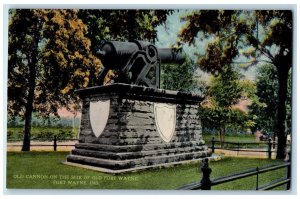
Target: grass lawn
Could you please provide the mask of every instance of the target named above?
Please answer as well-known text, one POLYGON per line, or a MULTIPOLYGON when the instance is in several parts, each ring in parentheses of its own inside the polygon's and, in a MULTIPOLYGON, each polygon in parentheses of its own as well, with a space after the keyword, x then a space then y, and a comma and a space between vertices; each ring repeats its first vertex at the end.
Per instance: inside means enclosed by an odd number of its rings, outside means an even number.
MULTIPOLYGON (((238 134, 236 135, 225 135, 225 142, 245 143, 254 143, 252 144, 242 144, 238 146, 241 148, 259 148, 263 149, 264 147, 265 149, 267 148, 267 144, 264 142, 256 141, 255 135, 249 134, 242 134, 238 135, 238 134)), ((214 136, 210 134, 203 134, 203 138, 205 142, 208 146, 211 146, 211 141, 213 136, 214 137, 216 141, 220 140, 218 135, 214 135, 214 136)), ((237 148, 237 144, 228 144, 228 143, 224 145, 225 148, 229 147, 230 148, 237 148)), ((220 147, 220 143, 219 142, 215 142, 215 147, 220 147)))
MULTIPOLYGON (((156 169, 124 174, 115 175, 102 173, 81 168, 74 167, 62 164, 61 161, 65 160, 68 153, 64 152, 7 152, 7 188, 26 188, 47 189, 51 188, 64 189, 82 189, 86 188, 93 189, 150 189, 171 190, 190 183, 199 181, 201 176, 199 172, 199 163, 181 165, 168 168, 156 169)), ((237 158, 226 158, 220 161, 209 163, 212 170, 211 179, 252 168, 259 167, 269 164, 278 163, 278 160, 257 159, 237 158)), ((256 177, 249 177, 240 180, 213 187, 216 190, 253 190, 255 187, 256 177)), ((261 185, 266 183, 276 178, 284 177, 285 173, 285 168, 260 175, 259 180, 261 185)))
MULTIPOLYGON (((256 142, 255 135, 249 134, 242 134, 240 135, 225 135, 225 141, 232 142, 256 142)), ((206 143, 210 143, 210 142, 213 136, 215 138, 215 140, 219 140, 219 136, 218 134, 214 135, 214 136, 210 134, 203 134, 203 139, 204 139, 206 143)))

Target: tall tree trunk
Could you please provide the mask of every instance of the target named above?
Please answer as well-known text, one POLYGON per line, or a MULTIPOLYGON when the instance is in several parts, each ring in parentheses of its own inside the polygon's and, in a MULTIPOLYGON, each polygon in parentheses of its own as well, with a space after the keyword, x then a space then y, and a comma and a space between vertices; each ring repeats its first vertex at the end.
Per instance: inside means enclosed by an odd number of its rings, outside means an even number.
POLYGON ((29 89, 28 94, 27 101, 25 107, 25 119, 24 134, 24 138, 23 142, 22 151, 30 151, 30 144, 31 130, 31 126, 33 107, 34 95, 35 85, 35 81, 36 75, 35 66, 33 63, 30 67, 29 89))
POLYGON ((25 118, 24 135, 23 142, 22 151, 30 151, 31 128, 32 124, 31 125, 32 119, 33 108, 34 98, 34 94, 36 83, 36 70, 38 51, 39 33, 39 29, 37 28, 33 37, 34 37, 34 42, 32 48, 31 54, 29 56, 29 74, 28 87, 29 85, 28 92, 27 101, 25 105, 25 118))
POLYGON ((33 105, 34 87, 35 87, 32 82, 30 82, 31 86, 29 86, 29 91, 27 99, 28 101, 26 102, 25 109, 25 120, 24 133, 24 137, 23 142, 22 151, 30 151, 30 146, 31 128, 32 115, 33 109, 33 105))
POLYGON ((286 149, 286 134, 285 130, 286 110, 287 89, 288 75, 289 70, 286 69, 281 66, 281 68, 277 67, 278 75, 278 81, 279 85, 278 98, 277 119, 275 131, 278 138, 277 154, 276 157, 278 159, 284 159, 286 154, 285 147, 286 149))

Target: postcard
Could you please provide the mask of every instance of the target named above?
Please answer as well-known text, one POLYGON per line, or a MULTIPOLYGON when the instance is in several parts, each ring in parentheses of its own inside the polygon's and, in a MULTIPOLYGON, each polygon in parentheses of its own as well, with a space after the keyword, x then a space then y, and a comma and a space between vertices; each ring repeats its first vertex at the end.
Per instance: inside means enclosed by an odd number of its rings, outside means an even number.
POLYGON ((254 9, 250 10, 206 9, 25 9, 10 8, 8 12, 8 51, 6 155, 6 188, 10 190, 25 189, 168 190, 250 190, 255 191, 272 190, 289 191, 293 185, 292 154, 292 74, 294 46, 293 37, 295 14, 294 9, 254 9))

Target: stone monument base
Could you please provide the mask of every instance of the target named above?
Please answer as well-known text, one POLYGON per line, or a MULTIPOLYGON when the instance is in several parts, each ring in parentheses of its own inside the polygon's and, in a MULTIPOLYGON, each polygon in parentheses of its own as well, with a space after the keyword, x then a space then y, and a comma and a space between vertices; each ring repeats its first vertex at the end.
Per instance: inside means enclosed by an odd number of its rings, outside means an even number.
POLYGON ((202 138, 201 125, 198 115, 198 105, 203 99, 202 97, 194 94, 175 91, 171 91, 124 84, 111 84, 113 85, 95 87, 79 90, 78 93, 83 103, 79 143, 75 145, 75 148, 67 158, 66 164, 97 170, 110 173, 118 173, 150 168, 179 164, 197 160, 211 155, 211 152, 205 144, 202 138))
MULTIPOLYGON (((145 170, 159 168, 166 168, 178 165, 196 163, 201 163, 204 158, 200 158, 199 159, 185 160, 186 161, 173 162, 160 164, 147 166, 143 166, 125 169, 117 170, 109 169, 101 167, 96 166, 92 166, 84 164, 70 162, 66 161, 62 162, 62 163, 67 165, 81 168, 88 169, 101 172, 115 174, 132 172, 145 170)), ((213 154, 211 156, 205 157, 206 159, 207 157, 209 161, 217 161, 223 159, 223 155, 213 154)))

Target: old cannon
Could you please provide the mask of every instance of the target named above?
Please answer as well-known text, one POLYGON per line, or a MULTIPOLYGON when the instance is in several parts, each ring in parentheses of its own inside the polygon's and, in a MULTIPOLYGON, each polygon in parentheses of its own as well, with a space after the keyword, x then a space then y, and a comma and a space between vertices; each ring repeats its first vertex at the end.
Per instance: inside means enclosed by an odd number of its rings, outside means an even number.
POLYGON ((95 50, 97 55, 101 60, 104 66, 98 75, 97 80, 97 85, 103 85, 104 79, 107 74, 109 70, 114 70, 116 74, 114 78, 110 80, 110 83, 125 83, 146 86, 146 87, 159 88, 160 82, 160 69, 161 63, 169 63, 182 64, 184 61, 184 55, 180 51, 170 48, 157 48, 149 42, 139 41, 128 42, 114 41, 105 41, 100 44, 95 50))
POLYGON ((83 88, 76 91, 82 102, 82 110, 81 123, 78 141, 71 153, 67 157, 66 164, 114 174, 186 163, 212 155, 202 138, 201 125, 198 111, 199 103, 203 100, 203 96, 180 91, 159 89, 160 82, 160 66, 164 63, 172 63, 181 64, 185 61, 183 54, 171 48, 160 49, 147 42, 131 42, 109 41, 103 43, 94 49, 104 65, 98 76, 98 86, 83 88), (115 77, 108 83, 104 80, 109 70, 114 70, 115 77))

